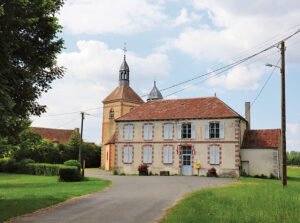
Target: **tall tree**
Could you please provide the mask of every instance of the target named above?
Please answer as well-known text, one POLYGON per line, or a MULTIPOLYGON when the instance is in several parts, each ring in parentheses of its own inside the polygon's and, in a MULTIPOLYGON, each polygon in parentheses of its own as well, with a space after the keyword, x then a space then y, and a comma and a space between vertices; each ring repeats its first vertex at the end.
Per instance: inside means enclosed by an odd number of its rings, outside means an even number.
POLYGON ((0 0, 0 137, 15 135, 20 131, 20 123, 31 115, 40 115, 45 112, 46 106, 38 104, 37 100, 43 92, 47 92, 51 87, 52 81, 63 76, 64 68, 57 65, 56 60, 56 55, 61 52, 63 45, 63 39, 58 36, 62 28, 58 23, 57 15, 65 0, 0 0))

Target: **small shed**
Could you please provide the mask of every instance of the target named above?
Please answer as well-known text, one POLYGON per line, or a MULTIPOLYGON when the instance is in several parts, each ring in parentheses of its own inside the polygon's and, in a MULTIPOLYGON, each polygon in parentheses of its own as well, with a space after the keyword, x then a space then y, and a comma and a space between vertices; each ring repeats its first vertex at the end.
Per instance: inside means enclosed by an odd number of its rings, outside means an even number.
POLYGON ((240 153, 241 159, 242 168, 242 172, 248 175, 253 176, 257 175, 261 176, 262 174, 268 177, 272 175, 279 178, 280 174, 280 159, 279 155, 280 141, 280 129, 265 129, 261 130, 246 130, 244 135, 240 153))

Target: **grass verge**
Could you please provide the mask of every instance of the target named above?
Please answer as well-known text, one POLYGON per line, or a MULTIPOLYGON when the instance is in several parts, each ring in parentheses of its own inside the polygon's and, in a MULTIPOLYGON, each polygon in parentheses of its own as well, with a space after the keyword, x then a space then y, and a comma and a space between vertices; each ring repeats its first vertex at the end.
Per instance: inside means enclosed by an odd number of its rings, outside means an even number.
POLYGON ((14 174, 0 173, 0 223, 12 217, 21 215, 26 213, 30 213, 41 208, 44 208, 64 201, 73 197, 99 191, 112 184, 111 181, 94 178, 87 178, 88 180, 77 182, 59 182, 57 176, 40 176, 20 174, 14 174))
POLYGON ((288 167, 288 187, 282 188, 280 180, 261 179, 251 178, 240 178, 238 182, 222 187, 210 188, 191 193, 177 205, 170 210, 166 216, 162 219, 161 223, 222 223, 254 223, 258 222, 271 223, 277 222, 284 223, 295 223, 300 222, 300 168, 294 167, 288 167))

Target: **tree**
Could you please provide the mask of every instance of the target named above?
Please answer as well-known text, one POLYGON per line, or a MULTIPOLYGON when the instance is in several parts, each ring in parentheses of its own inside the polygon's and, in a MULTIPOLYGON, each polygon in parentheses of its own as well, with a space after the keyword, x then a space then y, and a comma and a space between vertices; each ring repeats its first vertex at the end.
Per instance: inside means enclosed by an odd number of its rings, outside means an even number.
POLYGON ((38 104, 37 100, 43 92, 47 92, 51 87, 51 83, 58 78, 62 78, 65 68, 57 66, 56 59, 56 55, 61 52, 63 45, 63 39, 58 36, 62 28, 58 23, 58 19, 56 16, 63 4, 64 0, 1 0, 0 3, 0 137, 15 135, 21 130, 18 127, 20 123, 31 115, 40 115, 45 112, 46 106, 38 104))

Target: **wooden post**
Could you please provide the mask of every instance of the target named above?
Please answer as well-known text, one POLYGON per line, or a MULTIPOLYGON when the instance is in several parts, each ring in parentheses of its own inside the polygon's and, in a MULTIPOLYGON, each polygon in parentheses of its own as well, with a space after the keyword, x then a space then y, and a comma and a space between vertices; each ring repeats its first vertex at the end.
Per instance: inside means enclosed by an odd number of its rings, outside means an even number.
POLYGON ((282 158, 281 171, 282 175, 281 179, 282 181, 282 185, 285 186, 287 185, 287 178, 286 159, 286 113, 285 94, 285 44, 283 40, 281 43, 281 142, 282 158))

